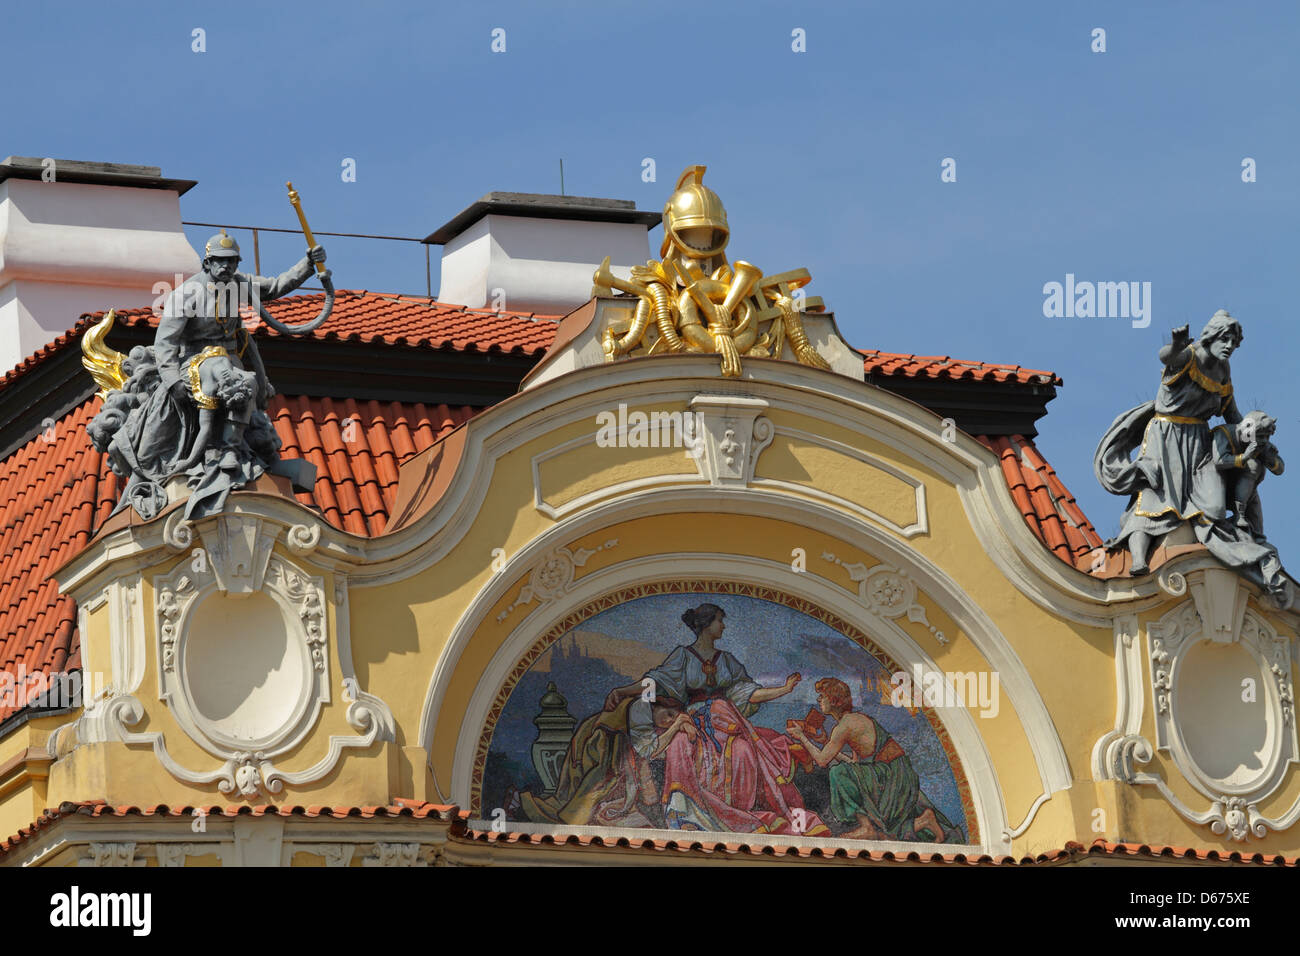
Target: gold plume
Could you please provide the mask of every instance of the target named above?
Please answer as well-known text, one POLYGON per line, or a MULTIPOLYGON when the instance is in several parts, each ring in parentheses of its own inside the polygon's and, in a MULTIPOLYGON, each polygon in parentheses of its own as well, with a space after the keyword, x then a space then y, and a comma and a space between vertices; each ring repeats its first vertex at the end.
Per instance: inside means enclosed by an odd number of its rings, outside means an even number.
POLYGON ((125 377, 122 372, 122 365, 125 355, 107 346, 103 341, 113 326, 116 316, 115 310, 110 310, 103 320, 90 328, 83 336, 81 344, 83 366, 88 370, 100 390, 97 394, 101 399, 106 398, 109 391, 120 389, 125 382, 125 377))

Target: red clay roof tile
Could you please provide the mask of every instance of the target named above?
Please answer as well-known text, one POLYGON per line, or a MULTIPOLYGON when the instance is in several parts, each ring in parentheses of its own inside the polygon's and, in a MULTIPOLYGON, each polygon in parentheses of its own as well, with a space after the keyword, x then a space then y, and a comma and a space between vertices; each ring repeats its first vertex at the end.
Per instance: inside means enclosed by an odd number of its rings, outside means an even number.
POLYGON ((1009 436, 974 436, 998 456, 1009 488, 1027 527, 1065 563, 1075 566, 1080 559, 1104 543, 1057 475, 1030 440, 1021 435, 1009 436))
POLYGON ((1020 384, 1062 385, 1062 381, 1055 373, 1043 370, 1025 369, 1018 366, 992 364, 972 361, 954 360, 947 356, 921 356, 910 354, 882 352, 878 350, 862 349, 865 360, 865 369, 868 374, 900 375, 911 378, 922 378, 1002 382, 1011 381, 1020 384))
POLYGON ((399 798, 389 805, 360 807, 356 806, 249 805, 229 806, 212 805, 173 807, 163 804, 141 807, 125 805, 113 806, 101 801, 67 802, 56 808, 46 809, 37 820, 0 843, 0 856, 8 853, 43 830, 48 829, 64 818, 75 815, 96 818, 129 816, 191 818, 196 809, 209 816, 237 817, 243 815, 259 817, 264 816, 345 818, 349 817, 374 818, 400 818, 449 822, 456 819, 457 812, 455 807, 399 798))
POLYGON ((1095 857, 1128 857, 1156 860, 1295 867, 1298 859, 1283 855, 1131 843, 1113 843, 1100 839, 1087 846, 1071 840, 1064 847, 1030 856, 1002 856, 889 851, 801 845, 761 846, 738 842, 638 839, 633 834, 611 837, 570 834, 533 834, 510 831, 500 833, 469 828, 467 813, 453 806, 399 798, 384 806, 260 805, 227 806, 213 805, 171 807, 165 804, 143 806, 113 806, 101 801, 71 802, 46 810, 32 823, 0 843, 0 858, 67 817, 116 818, 136 817, 191 818, 197 809, 212 817, 269 816, 316 818, 386 818, 428 821, 447 826, 446 837, 453 842, 545 847, 572 847, 593 850, 639 850, 652 853, 852 860, 871 862, 981 866, 1023 866, 1068 864, 1095 857))

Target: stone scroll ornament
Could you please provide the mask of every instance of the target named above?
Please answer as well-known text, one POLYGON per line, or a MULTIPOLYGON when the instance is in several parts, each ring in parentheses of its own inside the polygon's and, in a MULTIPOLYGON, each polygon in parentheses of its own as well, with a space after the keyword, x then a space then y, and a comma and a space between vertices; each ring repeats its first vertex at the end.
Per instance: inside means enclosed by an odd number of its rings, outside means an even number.
POLYGON ((152 519, 168 504, 168 483, 182 480, 190 493, 184 515, 188 521, 221 512, 230 491, 246 486, 265 473, 289 477, 297 491, 311 491, 316 469, 305 461, 279 459, 280 442, 266 410, 275 393, 243 316, 257 314, 269 326, 286 335, 305 336, 320 327, 332 311, 334 291, 324 249, 315 242, 291 182, 288 196, 298 215, 308 247, 307 255, 289 270, 271 279, 239 272, 240 247, 224 230, 207 241, 201 272, 185 280, 165 301, 153 346, 135 346, 127 356, 108 347, 104 341, 116 318, 114 310, 85 333, 82 342, 83 363, 99 386, 103 407, 86 429, 95 447, 107 457, 113 472, 126 481, 116 512, 130 506, 144 520, 152 519), (290 327, 271 316, 262 304, 296 290, 315 268, 326 294, 321 314, 310 322, 290 327))
POLYGON ((799 290, 812 280, 805 268, 766 276, 756 267, 739 259, 732 267, 724 253, 730 237, 726 213, 719 196, 701 182, 707 167, 693 164, 684 171, 664 208, 661 258, 632 268, 630 281, 614 276, 607 256, 594 275, 593 296, 611 295, 614 289, 638 297, 636 312, 627 328, 605 330, 603 343, 606 360, 612 362, 642 348, 649 355, 693 352, 720 354, 722 376, 735 377, 741 375, 741 356, 780 357, 785 341, 799 363, 826 370, 830 366, 810 343, 803 324, 802 313, 824 310, 820 297, 805 297, 799 290))
POLYGON ((1277 421, 1259 410, 1243 416, 1235 403, 1229 359, 1244 338, 1240 323, 1222 309, 1211 318, 1197 340, 1192 341, 1186 326, 1173 330, 1172 343, 1160 348, 1159 359, 1164 366, 1156 398, 1119 415, 1101 440, 1094 458, 1094 471, 1106 491, 1130 497, 1118 535, 1106 543, 1107 550, 1128 548, 1133 576, 1148 573, 1151 554, 1159 540, 1188 522, 1196 538, 1219 560, 1265 588, 1281 608, 1293 605, 1293 587, 1283 568, 1276 548, 1266 539, 1258 488, 1266 470, 1280 475, 1285 465, 1271 440, 1277 421), (1211 428, 1210 419, 1220 416, 1225 423, 1211 428))

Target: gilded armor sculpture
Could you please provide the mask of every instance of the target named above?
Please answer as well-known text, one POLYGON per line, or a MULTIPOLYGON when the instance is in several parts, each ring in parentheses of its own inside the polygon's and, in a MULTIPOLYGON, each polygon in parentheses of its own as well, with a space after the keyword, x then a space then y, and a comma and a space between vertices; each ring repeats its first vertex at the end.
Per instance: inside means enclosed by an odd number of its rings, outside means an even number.
POLYGON ((767 276, 750 263, 740 260, 730 265, 725 254, 730 235, 725 209, 719 197, 701 181, 707 167, 695 164, 684 171, 664 208, 661 258, 632 268, 630 281, 616 277, 610 269, 608 256, 594 275, 593 295, 610 295, 614 289, 639 297, 637 308, 627 329, 607 328, 602 339, 607 362, 644 350, 649 355, 687 352, 720 354, 722 374, 730 378, 741 375, 741 356, 778 357, 786 340, 799 363, 828 370, 829 365, 810 344, 802 322, 802 311, 823 311, 820 297, 804 297, 799 291, 812 280, 805 268, 767 276))

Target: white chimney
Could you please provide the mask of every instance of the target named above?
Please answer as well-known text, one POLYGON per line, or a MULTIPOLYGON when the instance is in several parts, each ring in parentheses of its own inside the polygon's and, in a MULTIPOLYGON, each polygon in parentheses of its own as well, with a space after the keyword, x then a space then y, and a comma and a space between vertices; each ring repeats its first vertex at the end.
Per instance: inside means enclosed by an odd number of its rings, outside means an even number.
POLYGON ((113 308, 149 306, 158 297, 152 286, 159 281, 173 283, 175 274, 191 275, 199 269, 199 258, 183 235, 178 198, 196 184, 192 181, 164 179, 158 167, 10 156, 0 163, 0 376, 75 324, 82 313, 113 308))
POLYGON ((637 210, 632 201, 551 195, 492 192, 478 200, 424 240, 429 243, 443 245, 438 301, 470 307, 564 315, 590 300, 593 272, 607 255, 616 275, 626 279, 632 265, 643 265, 650 257, 648 230, 661 222, 659 213, 637 210))

